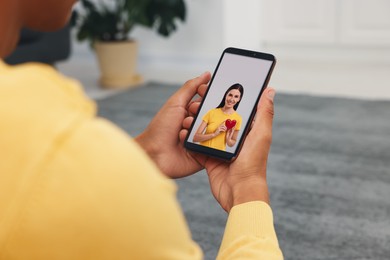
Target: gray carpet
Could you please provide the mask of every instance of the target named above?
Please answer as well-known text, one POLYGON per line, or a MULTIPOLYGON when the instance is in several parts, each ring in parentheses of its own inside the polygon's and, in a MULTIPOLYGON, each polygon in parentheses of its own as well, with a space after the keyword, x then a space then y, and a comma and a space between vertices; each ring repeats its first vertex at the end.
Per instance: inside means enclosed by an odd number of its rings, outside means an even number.
MULTIPOLYGON (((390 259, 390 102, 382 101, 367 101, 295 95, 277 94, 275 102, 276 111, 275 115, 273 143, 269 160, 268 177, 276 228, 280 244, 286 259, 390 259)), ((179 188, 178 198, 182 206, 192 232, 194 240, 198 242, 205 252, 205 259, 214 259, 220 243, 226 219, 226 215, 210 194, 207 177, 203 171, 190 177, 177 181, 179 188)), ((164 102, 178 87, 173 86, 150 84, 144 87, 128 91, 98 102, 100 115, 110 119, 134 136, 141 132, 164 102)))

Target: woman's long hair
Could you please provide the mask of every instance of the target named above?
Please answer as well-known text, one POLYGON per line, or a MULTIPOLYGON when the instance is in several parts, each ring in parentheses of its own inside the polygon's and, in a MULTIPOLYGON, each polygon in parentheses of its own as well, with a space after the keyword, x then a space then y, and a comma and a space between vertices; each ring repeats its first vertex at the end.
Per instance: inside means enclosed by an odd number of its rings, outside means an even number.
POLYGON ((223 98, 221 102, 217 107, 218 108, 223 108, 225 106, 225 102, 226 98, 227 95, 230 90, 235 89, 239 90, 240 94, 240 99, 233 107, 235 111, 236 111, 242 99, 244 93, 244 89, 242 85, 238 83, 236 83, 229 87, 225 93, 223 98))

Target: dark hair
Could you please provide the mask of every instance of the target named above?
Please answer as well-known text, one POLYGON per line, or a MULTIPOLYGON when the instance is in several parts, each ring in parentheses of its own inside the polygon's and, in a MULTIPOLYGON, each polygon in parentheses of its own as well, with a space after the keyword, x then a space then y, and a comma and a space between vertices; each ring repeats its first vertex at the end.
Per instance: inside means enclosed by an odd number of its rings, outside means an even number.
POLYGON ((239 90, 240 94, 240 100, 233 106, 234 110, 238 110, 237 109, 242 99, 244 93, 244 89, 242 85, 238 83, 236 83, 229 87, 225 93, 223 98, 221 102, 217 107, 217 108, 221 108, 225 106, 225 100, 227 95, 230 90, 235 89, 239 90))

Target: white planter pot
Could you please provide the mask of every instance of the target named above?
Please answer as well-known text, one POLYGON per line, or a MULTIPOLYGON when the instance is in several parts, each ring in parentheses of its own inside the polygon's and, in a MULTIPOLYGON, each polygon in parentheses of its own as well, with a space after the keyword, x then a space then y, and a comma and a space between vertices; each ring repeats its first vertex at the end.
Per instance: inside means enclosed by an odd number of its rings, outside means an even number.
POLYGON ((101 74, 99 82, 103 87, 110 88, 126 88, 136 86, 142 83, 142 77, 136 73, 137 51, 137 43, 134 41, 126 41, 122 42, 96 42, 94 46, 96 52, 101 74))

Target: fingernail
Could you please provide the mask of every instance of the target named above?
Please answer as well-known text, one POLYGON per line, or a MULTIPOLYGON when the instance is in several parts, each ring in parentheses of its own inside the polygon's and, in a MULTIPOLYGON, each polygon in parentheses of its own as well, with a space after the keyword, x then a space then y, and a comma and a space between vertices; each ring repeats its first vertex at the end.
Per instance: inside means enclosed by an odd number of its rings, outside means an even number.
POLYGON ((200 75, 200 77, 204 77, 208 72, 208 71, 205 72, 200 75))
POLYGON ((274 101, 275 94, 275 90, 273 89, 269 89, 267 94, 268 98, 272 101, 274 101))

